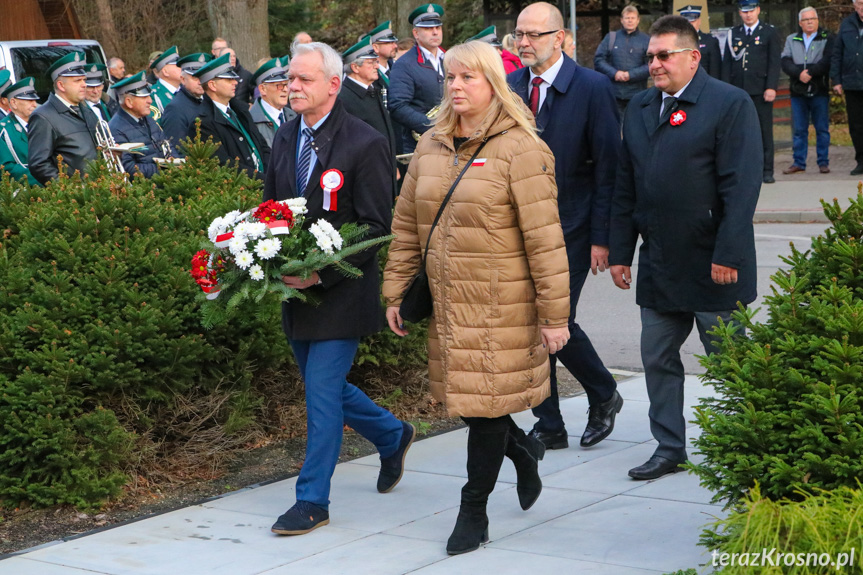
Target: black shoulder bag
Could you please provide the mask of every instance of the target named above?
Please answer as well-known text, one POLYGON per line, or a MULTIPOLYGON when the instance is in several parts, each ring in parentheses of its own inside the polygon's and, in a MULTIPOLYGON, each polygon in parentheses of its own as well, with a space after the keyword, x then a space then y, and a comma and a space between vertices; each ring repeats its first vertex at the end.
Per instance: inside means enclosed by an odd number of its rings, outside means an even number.
POLYGON ((399 313, 402 319, 415 323, 419 322, 426 318, 430 317, 433 311, 433 302, 425 265, 431 237, 434 230, 453 192, 465 173, 484 146, 487 140, 484 140, 467 162, 450 188, 441 205, 430 229, 420 268, 403 293, 399 313))

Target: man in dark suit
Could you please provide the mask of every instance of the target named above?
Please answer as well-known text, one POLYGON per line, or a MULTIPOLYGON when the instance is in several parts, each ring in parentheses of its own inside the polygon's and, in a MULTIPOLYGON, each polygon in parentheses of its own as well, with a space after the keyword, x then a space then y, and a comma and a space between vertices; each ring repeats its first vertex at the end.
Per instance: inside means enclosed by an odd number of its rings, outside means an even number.
POLYGON ((176 151, 181 141, 187 137, 199 114, 203 100, 204 90, 199 79, 194 76, 195 72, 213 59, 206 53, 194 53, 179 59, 177 63, 182 72, 181 86, 165 109, 159 121, 164 134, 171 142, 176 151))
POLYGON ((608 222, 620 137, 620 128, 616 102, 610 80, 599 73, 579 66, 561 51, 564 38, 563 19, 559 10, 550 4, 539 2, 530 5, 519 14, 514 34, 519 55, 526 67, 512 72, 507 78, 510 85, 534 112, 541 137, 554 154, 559 214, 566 244, 570 271, 570 338, 566 346, 551 358, 551 396, 532 411, 539 419, 531 433, 551 449, 568 447, 568 438, 559 407, 555 362, 560 360, 585 388, 590 406, 588 422, 580 443, 584 448, 596 445, 611 433, 616 413, 620 411, 623 401, 616 389, 616 382, 603 364, 585 333, 575 321, 576 306, 588 272, 604 271, 608 263, 608 222), (543 34, 554 29, 555 34, 543 34))
POLYGON ((82 104, 85 94, 85 62, 81 53, 71 52, 55 62, 47 71, 52 81, 54 90, 49 96, 47 101, 32 113, 28 127, 30 173, 43 185, 58 176, 57 156, 61 155, 71 174, 78 170, 83 175, 86 171, 87 163, 98 157, 95 133, 98 120, 88 106, 82 104))
POLYGON ((441 19, 444 11, 442 7, 436 4, 424 4, 413 11, 409 17, 417 44, 394 63, 389 78, 388 108, 393 118, 403 129, 403 153, 411 153, 416 149, 417 140, 412 133, 420 135, 430 128, 432 122, 426 114, 440 103, 443 95, 444 81, 443 58, 444 52, 440 47, 443 37, 441 19))
POLYGON ((118 82, 113 85, 122 108, 109 123, 113 137, 118 144, 131 143, 139 143, 142 147, 136 153, 124 152, 120 158, 126 172, 130 174, 140 174, 147 178, 152 177, 159 169, 157 158, 165 160, 174 157, 174 152, 159 126, 150 115, 151 97, 144 71, 118 82))
POLYGON ((774 183, 773 105, 778 87, 783 42, 773 26, 759 22, 760 8, 758 0, 739 0, 739 13, 744 23, 733 28, 728 36, 728 41, 723 60, 723 79, 750 94, 757 111, 763 147, 763 183, 774 183))
POLYGON ((717 79, 721 79, 721 53, 718 40, 711 33, 703 33, 701 30, 701 21, 702 9, 701 5, 691 5, 691 4, 678 9, 679 14, 688 20, 696 30, 699 42, 699 50, 701 54, 701 60, 700 65, 708 74, 717 79))
POLYGON ((638 480, 652 479, 681 470, 678 466, 687 459, 685 420, 683 414, 684 372, 679 351, 695 323, 707 354, 717 350, 707 332, 722 319, 727 324, 739 303, 748 304, 756 298, 756 257, 752 222, 761 184, 761 143, 757 132, 751 131, 758 118, 752 100, 744 91, 715 79, 699 68, 698 35, 682 16, 666 16, 653 23, 648 51, 649 68, 655 85, 631 101, 623 123, 623 141, 611 215, 610 246, 611 276, 620 289, 630 289, 632 262, 639 234, 644 241, 640 250, 636 301, 641 308, 641 351, 650 402, 649 415, 652 434, 659 444, 653 456, 644 464, 629 470, 629 476, 638 480))
MULTIPOLYGON (((383 493, 392 490, 402 477, 405 455, 417 431, 371 401, 363 392, 346 381, 361 337, 375 333, 382 328, 377 248, 346 258, 364 274, 351 280, 332 267, 319 270, 306 279, 286 275, 282 280, 291 288, 306 290, 320 302, 317 307, 294 300, 283 303, 283 328, 291 345, 305 383, 308 429, 305 461, 296 484, 296 504, 276 520, 271 531, 285 535, 300 535, 329 522, 328 504, 331 478, 338 460, 344 424, 348 425, 374 444, 382 457, 377 489, 383 493)), ((337 229, 348 222, 368 226, 368 237, 380 237, 390 232, 392 184, 387 141, 370 126, 347 113, 337 99, 342 77, 341 57, 331 48, 321 42, 295 45, 289 71, 291 106, 300 116, 279 129, 273 144, 273 162, 265 178, 264 201, 306 198, 306 223, 324 219, 337 229)))
POLYGON ((253 122, 268 146, 271 146, 276 132, 280 126, 296 117, 296 113, 288 106, 288 83, 285 69, 280 59, 276 58, 263 63, 256 71, 252 77, 253 84, 257 86, 260 96, 251 107, 250 112, 253 122))
MULTIPOLYGON (((246 171, 250 177, 262 178, 269 158, 270 149, 254 125, 248 110, 244 104, 234 99, 238 78, 231 67, 229 54, 225 53, 202 67, 194 74, 200 81, 205 93, 199 113, 201 138, 205 139, 210 136, 221 144, 217 150, 215 155, 223 165, 236 160, 237 166, 246 171)), ((187 136, 195 138, 196 125, 190 124, 187 136)))
POLYGON ((237 100, 248 105, 252 103, 254 95, 254 90, 255 86, 253 81, 251 72, 242 67, 233 48, 228 47, 221 50, 220 55, 228 54, 230 57, 230 62, 235 74, 238 76, 238 82, 235 97, 237 100))
POLYGON ((387 138, 390 152, 388 156, 392 163, 392 171, 395 187, 396 177, 396 166, 395 162, 396 148, 395 136, 389 114, 381 98, 380 90, 375 83, 379 76, 377 55, 368 36, 343 53, 345 79, 338 97, 348 112, 370 125, 387 138))

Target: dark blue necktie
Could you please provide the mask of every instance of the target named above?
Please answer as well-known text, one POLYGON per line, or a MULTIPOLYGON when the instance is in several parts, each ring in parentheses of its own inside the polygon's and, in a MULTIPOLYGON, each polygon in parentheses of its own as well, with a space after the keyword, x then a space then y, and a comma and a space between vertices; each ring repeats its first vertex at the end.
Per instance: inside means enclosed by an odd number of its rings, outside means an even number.
POLYGON ((309 128, 303 128, 302 132, 305 139, 303 146, 300 152, 297 164, 296 176, 297 190, 298 196, 303 196, 308 181, 312 152, 312 137, 313 131, 309 128))

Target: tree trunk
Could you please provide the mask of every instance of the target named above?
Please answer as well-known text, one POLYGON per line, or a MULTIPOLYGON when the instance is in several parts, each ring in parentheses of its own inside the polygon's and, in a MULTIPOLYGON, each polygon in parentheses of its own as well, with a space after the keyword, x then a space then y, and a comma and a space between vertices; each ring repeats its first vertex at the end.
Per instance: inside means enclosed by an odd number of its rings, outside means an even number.
POLYGON ((207 11, 214 37, 220 37, 225 38, 236 52, 238 57, 244 68, 254 72, 258 60, 269 55, 268 0, 207 0, 207 11))
POLYGON ((113 14, 109 0, 96 0, 95 3, 97 9, 101 34, 101 43, 108 58, 118 56, 120 47, 119 38, 115 25, 113 14))
POLYGON ((409 14, 416 8, 415 4, 416 0, 372 0, 372 9, 376 24, 390 19, 392 23, 392 30, 399 39, 412 37, 412 28, 408 21, 409 14))

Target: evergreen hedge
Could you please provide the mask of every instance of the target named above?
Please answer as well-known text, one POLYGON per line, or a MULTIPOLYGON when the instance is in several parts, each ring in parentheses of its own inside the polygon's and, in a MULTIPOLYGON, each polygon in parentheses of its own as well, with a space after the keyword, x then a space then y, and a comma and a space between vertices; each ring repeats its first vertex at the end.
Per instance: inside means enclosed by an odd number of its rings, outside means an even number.
POLYGON ((863 256, 863 196, 858 185, 858 194, 844 211, 837 202, 821 202, 832 226, 812 241, 810 250, 803 252, 792 246, 792 255, 783 259, 791 268, 774 273, 772 295, 765 298, 769 315, 766 323, 753 322, 754 310, 736 312, 735 318, 747 329, 743 338, 732 325, 716 328, 722 339, 722 351, 703 359, 706 381, 715 382, 716 397, 704 399, 696 409, 696 419, 703 432, 693 443, 705 459, 700 465, 689 465, 705 486, 715 493, 714 501, 725 501, 730 507, 738 503, 759 482, 761 492, 766 498, 798 500, 815 491, 855 487, 863 472, 863 256))

